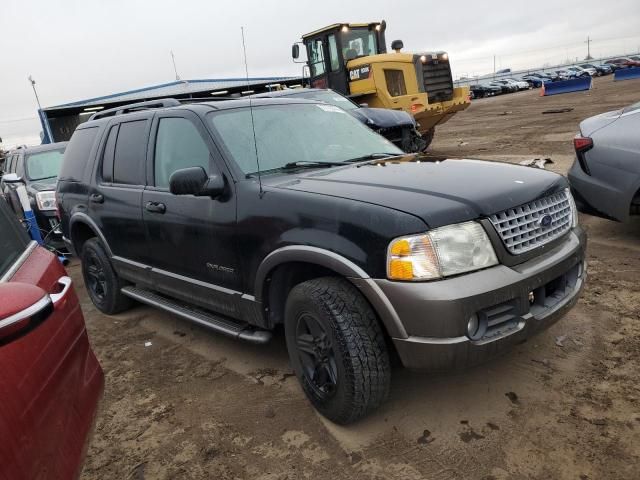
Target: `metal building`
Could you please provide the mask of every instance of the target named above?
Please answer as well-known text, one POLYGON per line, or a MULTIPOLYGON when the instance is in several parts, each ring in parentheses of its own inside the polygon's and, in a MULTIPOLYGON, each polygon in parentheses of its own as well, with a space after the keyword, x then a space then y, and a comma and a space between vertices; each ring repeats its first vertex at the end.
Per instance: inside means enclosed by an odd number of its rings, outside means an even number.
POLYGON ((74 102, 56 106, 45 108, 38 112, 43 129, 42 142, 46 143, 68 141, 73 133, 77 125, 86 121, 91 115, 97 111, 136 102, 164 98, 186 99, 191 98, 214 98, 221 95, 228 96, 239 96, 251 93, 258 93, 272 90, 280 85, 290 86, 301 83, 302 79, 298 77, 261 77, 253 78, 201 79, 177 81, 74 102))

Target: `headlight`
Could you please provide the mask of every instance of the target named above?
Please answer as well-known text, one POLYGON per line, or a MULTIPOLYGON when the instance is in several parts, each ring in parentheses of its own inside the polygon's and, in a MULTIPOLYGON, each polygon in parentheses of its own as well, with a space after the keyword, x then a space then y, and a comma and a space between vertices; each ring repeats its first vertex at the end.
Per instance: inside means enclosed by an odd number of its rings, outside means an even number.
POLYGON ((424 234, 402 237, 393 240, 389 246, 387 258, 387 277, 392 280, 407 280, 411 281, 430 280, 480 269, 496 265, 498 261, 490 241, 483 227, 478 223, 472 221, 438 228, 424 234))
POLYGON ((44 191, 42 192, 36 192, 36 200, 39 210, 56 210, 56 206, 55 191, 44 191))
POLYGON ((571 208, 572 216, 572 228, 574 228, 578 226, 578 212, 576 204, 574 199, 571 193, 569 188, 566 188, 565 191, 571 208))

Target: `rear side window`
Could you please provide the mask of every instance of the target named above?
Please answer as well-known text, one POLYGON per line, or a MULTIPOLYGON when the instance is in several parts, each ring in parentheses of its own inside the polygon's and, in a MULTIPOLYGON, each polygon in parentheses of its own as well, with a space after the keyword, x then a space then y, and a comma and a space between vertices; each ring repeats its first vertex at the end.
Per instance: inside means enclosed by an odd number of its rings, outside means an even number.
POLYGON ((82 180, 85 168, 90 159, 90 154, 99 129, 97 126, 83 129, 77 129, 74 133, 65 151, 64 157, 59 177, 61 179, 81 181, 82 180))
POLYGON ((162 118, 159 123, 156 140, 154 169, 155 183, 156 187, 168 188, 170 175, 176 170, 196 166, 201 166, 209 173, 209 151, 207 145, 200 135, 196 127, 188 120, 184 118, 162 118))
POLYGON ((403 73, 401 70, 384 70, 387 87, 388 91, 391 96, 397 96, 406 95, 406 88, 403 73))
POLYGON ((121 123, 117 137, 115 149, 113 173, 113 183, 139 185, 144 184, 144 167, 146 156, 146 147, 147 141, 146 132, 147 120, 140 120, 129 122, 121 123))
POLYGON ((9 211, 4 201, 0 206, 0 232, 3 232, 0 236, 0 277, 2 277, 6 272, 20 256, 26 248, 27 243, 27 239, 23 232, 19 229, 13 213, 9 211))
POLYGON ((113 171, 115 147, 118 130, 119 125, 113 125, 110 130, 104 149, 102 163, 102 178, 103 182, 110 183, 113 181, 113 171))

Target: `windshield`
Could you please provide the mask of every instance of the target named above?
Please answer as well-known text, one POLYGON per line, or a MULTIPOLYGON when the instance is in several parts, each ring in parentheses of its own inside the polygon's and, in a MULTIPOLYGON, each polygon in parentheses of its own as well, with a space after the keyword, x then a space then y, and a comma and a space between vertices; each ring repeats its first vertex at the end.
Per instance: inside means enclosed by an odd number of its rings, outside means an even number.
POLYGON ((333 91, 319 90, 317 91, 309 91, 297 94, 294 96, 309 99, 316 100, 340 107, 345 110, 352 110, 360 107, 347 98, 333 91))
POLYGON ((377 39, 374 31, 364 28, 352 28, 348 30, 341 32, 342 38, 342 47, 343 58, 346 59, 377 54, 378 50, 377 45, 377 39), (346 54, 350 52, 350 56, 346 54))
MULTIPOLYGON (((398 155, 404 153, 383 137, 375 133, 343 110, 332 105, 316 104, 285 104, 254 107, 253 112, 257 150, 261 171, 275 170, 296 162, 342 162, 377 153, 386 153, 398 155)), ((243 172, 249 174, 258 172, 252 127, 251 112, 248 107, 209 113, 209 120, 215 129, 219 133, 226 148, 243 172)))
POLYGON ((26 173, 29 180, 34 181, 52 178, 57 178, 61 166, 64 153, 64 149, 36 153, 29 155, 26 161, 26 173))

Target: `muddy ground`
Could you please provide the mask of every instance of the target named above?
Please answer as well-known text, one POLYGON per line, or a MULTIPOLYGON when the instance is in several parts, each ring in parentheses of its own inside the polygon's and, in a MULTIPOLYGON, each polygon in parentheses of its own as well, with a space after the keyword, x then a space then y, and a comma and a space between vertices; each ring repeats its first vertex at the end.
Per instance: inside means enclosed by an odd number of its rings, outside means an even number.
MULTIPOLYGON (((580 217, 589 234, 588 285, 577 307, 551 329, 495 361, 461 374, 428 376, 395 369, 389 402, 372 416, 348 428, 334 426, 316 414, 303 395, 289 367, 282 333, 264 348, 230 340, 143 305, 113 318, 98 313, 85 294, 77 261, 69 268, 79 290, 92 343, 106 374, 104 400, 82 479, 395 479, 638 479, 640 472, 640 220, 626 226, 588 216, 580 217)), ((549 168, 565 174, 572 161, 571 139, 581 119, 640 100, 640 81, 613 82, 611 76, 596 80, 593 91, 540 98, 536 90, 478 101, 438 130, 432 151, 452 155, 512 161, 535 157, 551 157, 555 163, 549 168), (543 115, 543 109, 573 107, 573 112, 543 115)))

